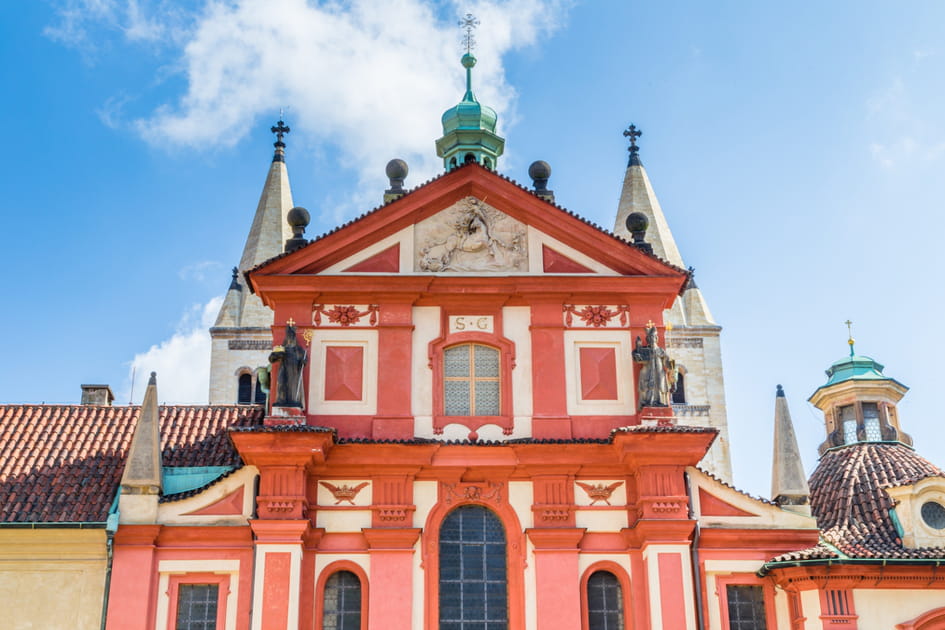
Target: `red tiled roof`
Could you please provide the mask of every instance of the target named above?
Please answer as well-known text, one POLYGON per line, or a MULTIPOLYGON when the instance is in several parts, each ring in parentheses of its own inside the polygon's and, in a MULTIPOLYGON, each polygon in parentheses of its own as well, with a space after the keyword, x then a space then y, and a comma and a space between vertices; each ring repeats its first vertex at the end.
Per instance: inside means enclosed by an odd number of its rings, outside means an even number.
MULTIPOLYGON (((0 523, 56 522, 101 523, 105 521, 123 472, 124 462, 140 410, 137 406, 47 405, 0 405, 0 523)), ((254 406, 160 406, 163 464, 167 466, 190 466, 239 465, 240 461, 227 436, 226 427, 251 425, 261 422, 262 408, 254 406)))
POLYGON ((903 545, 890 514, 895 504, 885 489, 914 483, 928 477, 945 476, 944 472, 904 445, 887 443, 861 443, 827 451, 809 480, 811 509, 821 531, 821 543, 812 548, 782 555, 770 560, 769 564, 806 560, 847 558, 860 560, 883 559, 945 559, 945 548, 908 548, 903 545))

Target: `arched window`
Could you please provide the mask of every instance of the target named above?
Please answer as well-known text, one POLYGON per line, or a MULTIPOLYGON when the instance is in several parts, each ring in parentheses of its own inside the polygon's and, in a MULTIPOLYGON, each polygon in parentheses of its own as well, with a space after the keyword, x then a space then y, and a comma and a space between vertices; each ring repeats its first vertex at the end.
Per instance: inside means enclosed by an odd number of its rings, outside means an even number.
POLYGON ((323 596, 323 605, 322 630, 361 630, 362 590, 359 578, 351 571, 342 570, 336 572, 329 577, 325 584, 323 596))
POLYGON ((498 349, 479 344, 464 344, 447 348, 444 352, 443 370, 444 394, 444 416, 496 416, 501 414, 500 369, 500 353, 498 349))
POLYGON ((672 404, 686 404, 685 385, 685 377, 683 371, 678 371, 676 379, 676 387, 672 394, 672 404))
POLYGON ((252 375, 248 373, 244 373, 239 376, 238 383, 238 391, 237 404, 252 404, 252 375))
POLYGON ((474 628, 484 630, 507 630, 509 622, 508 605, 508 586, 506 562, 506 536, 502 523, 492 511, 477 505, 465 505, 453 510, 443 521, 440 532, 439 553, 439 621, 441 630, 466 630, 474 628))
POLYGON ((587 602, 588 630, 624 630, 623 592, 618 578, 612 572, 601 570, 597 570, 587 579, 587 602))

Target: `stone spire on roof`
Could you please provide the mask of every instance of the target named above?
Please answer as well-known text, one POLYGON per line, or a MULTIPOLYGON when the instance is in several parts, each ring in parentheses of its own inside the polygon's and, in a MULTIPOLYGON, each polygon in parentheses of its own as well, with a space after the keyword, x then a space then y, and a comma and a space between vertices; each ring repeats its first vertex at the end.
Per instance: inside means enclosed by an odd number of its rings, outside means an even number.
POLYGON ((155 523, 157 518, 158 499, 162 486, 162 469, 160 439, 160 419, 157 398, 156 373, 152 371, 146 390, 128 453, 121 481, 121 496, 119 502, 120 523, 155 523))
POLYGON ((810 515, 809 499, 810 491, 806 478, 788 405, 782 386, 777 384, 775 410, 772 472, 772 499, 787 509, 810 515))

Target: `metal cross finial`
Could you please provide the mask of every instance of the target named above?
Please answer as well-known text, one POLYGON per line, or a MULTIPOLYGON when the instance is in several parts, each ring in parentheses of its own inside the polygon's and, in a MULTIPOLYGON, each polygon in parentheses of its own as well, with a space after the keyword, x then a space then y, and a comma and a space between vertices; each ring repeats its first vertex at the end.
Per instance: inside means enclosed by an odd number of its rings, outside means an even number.
POLYGON ((271 127, 271 132, 276 134, 277 140, 273 145, 277 147, 284 148, 285 144, 283 140, 285 134, 289 133, 290 129, 284 122, 280 114, 280 119, 276 126, 271 127))
POLYGON ((474 47, 476 43, 474 38, 473 31, 481 22, 470 13, 467 13, 457 24, 466 31, 463 40, 463 44, 466 49, 468 55, 474 47))
POLYGON ((633 123, 622 134, 630 139, 630 146, 628 150, 631 154, 637 153, 640 150, 636 143, 637 138, 642 137, 642 132, 637 129, 633 123))
POLYGON ((844 322, 848 328, 848 343, 850 347, 850 355, 854 357, 854 346, 855 340, 852 334, 852 321, 848 319, 844 322))

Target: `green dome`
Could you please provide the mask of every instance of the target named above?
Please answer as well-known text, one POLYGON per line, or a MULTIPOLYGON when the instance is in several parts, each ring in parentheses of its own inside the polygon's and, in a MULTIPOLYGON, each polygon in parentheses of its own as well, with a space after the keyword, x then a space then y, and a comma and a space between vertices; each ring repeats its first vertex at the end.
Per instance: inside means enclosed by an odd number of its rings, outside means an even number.
POLYGON ((476 58, 467 52, 462 58, 461 62, 467 73, 466 91, 461 102, 445 111, 441 119, 444 135, 436 141, 437 155, 443 158, 445 169, 450 170, 469 161, 475 161, 487 168, 494 169, 498 157, 504 152, 504 139, 495 134, 497 115, 494 109, 479 103, 472 92, 471 83, 471 71, 476 63, 476 58))
POLYGON ((850 380, 894 380, 882 375, 884 366, 870 357, 859 355, 852 355, 834 362, 826 371, 828 382, 823 386, 827 386, 850 380))

